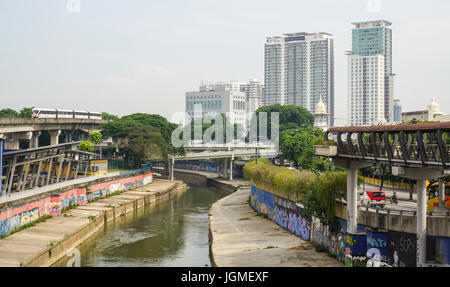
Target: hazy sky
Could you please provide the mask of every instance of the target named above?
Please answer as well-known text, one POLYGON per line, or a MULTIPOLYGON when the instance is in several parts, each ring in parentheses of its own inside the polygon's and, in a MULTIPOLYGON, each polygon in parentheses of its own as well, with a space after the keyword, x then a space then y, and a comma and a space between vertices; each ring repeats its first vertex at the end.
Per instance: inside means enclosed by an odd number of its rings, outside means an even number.
POLYGON ((69 12, 66 0, 0 0, 0 108, 8 107, 18 109, 31 106, 105 111, 113 114, 124 115, 136 112, 157 113, 167 117, 185 108, 185 92, 197 89, 202 80, 210 82, 236 80, 245 81, 254 77, 263 80, 264 66, 264 43, 266 37, 292 32, 329 32, 335 36, 335 97, 337 117, 346 117, 347 93, 347 60, 344 52, 351 49, 351 22, 384 19, 393 23, 393 70, 397 75, 395 81, 395 97, 400 99, 404 111, 422 109, 430 102, 433 95, 440 104, 443 112, 450 113, 450 0, 417 1, 391 0, 371 0, 376 3, 368 10, 368 0, 252 1, 248 0, 196 1, 80 0, 81 8, 80 12, 69 12))

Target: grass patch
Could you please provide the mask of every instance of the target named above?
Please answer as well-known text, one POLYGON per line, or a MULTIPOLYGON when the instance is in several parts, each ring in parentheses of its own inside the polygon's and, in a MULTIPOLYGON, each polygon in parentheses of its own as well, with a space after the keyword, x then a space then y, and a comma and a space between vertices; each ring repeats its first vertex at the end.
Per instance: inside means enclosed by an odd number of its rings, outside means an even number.
POLYGON ((107 194, 106 198, 107 197, 112 196, 119 195, 125 192, 124 190, 118 190, 120 191, 117 191, 107 194))
POLYGON ((90 220, 95 220, 96 218, 96 216, 88 216, 87 218, 90 220))
POLYGON ((265 247, 265 249, 269 249, 278 248, 275 246, 269 246, 265 247))
POLYGON ((61 213, 64 214, 69 210, 77 208, 77 207, 76 203, 75 205, 70 205, 61 209, 61 213))

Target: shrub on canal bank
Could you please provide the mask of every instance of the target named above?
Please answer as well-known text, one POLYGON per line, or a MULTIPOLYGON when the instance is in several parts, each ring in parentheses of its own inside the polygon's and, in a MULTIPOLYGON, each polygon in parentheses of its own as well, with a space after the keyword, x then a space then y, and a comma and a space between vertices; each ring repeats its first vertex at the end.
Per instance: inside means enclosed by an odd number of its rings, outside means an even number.
POLYGON ((244 176, 248 179, 252 181, 252 183, 273 193, 296 202, 304 202, 307 189, 315 180, 316 176, 313 172, 288 169, 284 167, 275 166, 269 163, 267 159, 264 160, 258 160, 258 165, 254 160, 244 166, 244 176))
POLYGON ((345 198, 346 190, 346 172, 331 172, 317 175, 310 171, 300 170, 293 170, 283 167, 275 166, 266 161, 262 161, 258 160, 258 165, 253 160, 244 166, 244 176, 248 179, 256 186, 271 193, 287 199, 304 205, 303 216, 308 219, 314 217, 318 218, 324 223, 332 226, 336 222, 335 215, 337 201, 341 200, 345 198))

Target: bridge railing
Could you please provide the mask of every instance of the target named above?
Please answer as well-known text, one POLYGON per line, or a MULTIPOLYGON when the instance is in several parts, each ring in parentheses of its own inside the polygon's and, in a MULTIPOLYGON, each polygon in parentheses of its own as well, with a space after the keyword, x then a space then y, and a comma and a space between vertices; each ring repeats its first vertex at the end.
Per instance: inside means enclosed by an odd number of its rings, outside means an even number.
POLYGON ((450 122, 443 123, 434 123, 428 124, 406 125, 363 127, 331 128, 325 133, 325 140, 328 140, 330 133, 334 133, 336 140, 335 144, 337 147, 337 157, 343 157, 358 158, 377 161, 387 161, 391 163, 396 163, 404 165, 412 164, 441 166, 445 168, 450 165, 450 122))

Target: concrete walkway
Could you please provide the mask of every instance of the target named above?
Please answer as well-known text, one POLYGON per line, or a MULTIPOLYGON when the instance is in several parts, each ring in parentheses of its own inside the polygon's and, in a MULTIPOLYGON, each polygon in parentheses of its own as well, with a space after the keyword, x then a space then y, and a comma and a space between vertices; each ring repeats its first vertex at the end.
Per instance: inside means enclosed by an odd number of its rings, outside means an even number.
POLYGON ((269 220, 256 214, 250 206, 248 202, 250 194, 250 189, 244 188, 214 203, 210 214, 211 250, 211 258, 215 266, 226 267, 277 267, 324 266, 343 267, 343 264, 323 253, 316 252, 314 247, 308 242, 303 240, 269 220))
POLYGON ((67 251, 77 246, 87 239, 102 227, 107 222, 143 206, 154 202, 169 196, 169 190, 179 190, 186 187, 182 182, 154 179, 153 183, 147 185, 137 189, 124 192, 121 194, 101 199, 76 208, 66 212, 66 215, 56 216, 29 228, 20 231, 0 240, 0 266, 49 266, 64 256, 66 256, 67 251))

